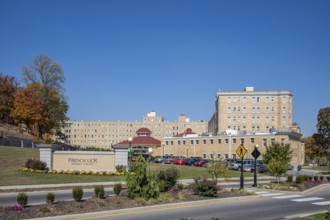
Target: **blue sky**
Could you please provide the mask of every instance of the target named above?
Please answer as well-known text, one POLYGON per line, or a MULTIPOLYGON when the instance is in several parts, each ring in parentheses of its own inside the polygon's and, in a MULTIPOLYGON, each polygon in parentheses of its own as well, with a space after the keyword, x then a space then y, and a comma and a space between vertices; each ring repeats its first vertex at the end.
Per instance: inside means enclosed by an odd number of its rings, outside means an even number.
POLYGON ((37 54, 45 54, 61 64, 64 69, 66 80, 64 85, 70 108, 68 115, 71 119, 89 121, 141 121, 143 116, 153 109, 169 121, 177 120, 179 114, 184 113, 193 120, 209 120, 215 110, 214 99, 217 90, 242 90, 247 86, 254 86, 256 90, 291 90, 293 94, 293 120, 299 124, 306 135, 314 134, 319 109, 329 106, 330 96, 330 0, 320 0, 233 1, 185 0, 152 0, 148 1, 124 0, 84 1, 70 0, 46 1, 0 0, 0 72, 22 79, 21 67, 29 63, 37 54))

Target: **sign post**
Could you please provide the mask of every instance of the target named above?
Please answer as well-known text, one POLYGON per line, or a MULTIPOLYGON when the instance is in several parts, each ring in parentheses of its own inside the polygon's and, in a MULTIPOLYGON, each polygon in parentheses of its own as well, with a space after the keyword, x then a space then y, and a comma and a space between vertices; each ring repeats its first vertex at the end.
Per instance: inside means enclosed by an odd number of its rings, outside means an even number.
POLYGON ((244 189, 244 177, 243 173, 244 159, 244 155, 245 155, 247 151, 245 147, 244 148, 243 144, 242 144, 237 148, 236 153, 241 159, 241 169, 240 184, 240 190, 244 189))
POLYGON ((258 149, 258 145, 255 145, 254 151, 250 154, 254 157, 254 182, 253 187, 257 187, 257 159, 260 155, 260 153, 258 149))

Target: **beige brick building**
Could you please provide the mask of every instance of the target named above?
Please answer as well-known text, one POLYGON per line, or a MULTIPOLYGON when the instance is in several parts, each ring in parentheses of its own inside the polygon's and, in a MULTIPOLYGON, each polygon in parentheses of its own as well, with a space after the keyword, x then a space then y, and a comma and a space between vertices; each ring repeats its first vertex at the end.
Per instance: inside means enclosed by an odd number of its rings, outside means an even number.
POLYGON ((244 133, 249 132, 261 133, 270 131, 279 128, 285 128, 292 127, 292 93, 286 90, 280 91, 254 91, 254 87, 247 87, 242 91, 223 91, 217 93, 215 102, 216 108, 215 112, 209 122, 209 131, 216 135, 224 132, 229 129, 244 133))
POLYGON ((63 132, 66 136, 66 142, 74 146, 91 147, 109 148, 113 145, 126 140, 130 137, 135 137, 137 130, 143 127, 150 129, 152 132, 151 136, 162 141, 167 137, 174 136, 185 131, 188 127, 201 134, 208 131, 208 123, 201 121, 192 121, 184 115, 182 114, 178 117, 178 121, 165 121, 163 116, 157 116, 156 111, 151 111, 144 117, 142 121, 130 122, 97 122, 69 121, 65 124, 63 132))

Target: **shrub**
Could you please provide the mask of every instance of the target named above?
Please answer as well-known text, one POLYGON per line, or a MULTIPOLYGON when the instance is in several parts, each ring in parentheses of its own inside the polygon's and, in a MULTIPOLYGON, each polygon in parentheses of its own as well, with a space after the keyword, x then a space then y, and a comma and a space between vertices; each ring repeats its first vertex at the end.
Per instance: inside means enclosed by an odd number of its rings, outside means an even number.
POLYGON ((288 175, 287 180, 287 182, 292 183, 293 181, 293 176, 292 175, 288 175))
POLYGON ((78 202, 81 201, 83 195, 83 191, 82 187, 74 187, 72 190, 73 199, 78 202))
POLYGON ((28 202, 28 197, 26 193, 19 193, 17 197, 17 203, 21 206, 26 206, 28 202))
POLYGON ((178 190, 182 191, 184 189, 184 185, 182 183, 178 183, 177 186, 178 190))
POLYGON ((320 177, 321 182, 322 181, 324 180, 324 176, 322 174, 320 177))
POLYGON ((179 177, 179 172, 176 168, 172 167, 165 170, 161 170, 158 175, 158 178, 159 182, 164 181, 165 183, 165 187, 164 191, 167 191, 175 186, 179 177))
POLYGON ((167 190, 166 186, 166 182, 162 180, 163 181, 159 181, 158 183, 159 191, 162 192, 166 192, 167 190))
POLYGON ((27 168, 30 168, 36 170, 46 170, 47 168, 47 166, 45 162, 39 160, 29 159, 28 159, 25 164, 26 169, 27 168))
POLYGON ((194 180, 195 182, 192 187, 194 192, 194 194, 202 196, 212 197, 216 197, 218 189, 216 181, 208 180, 206 178, 200 179, 202 178, 195 178, 194 180))
POLYGON ((318 180, 318 176, 314 176, 314 181, 317 181, 318 180))
POLYGON ((330 181, 330 176, 328 176, 326 177, 327 181, 330 181))
POLYGON ((313 177, 312 176, 308 176, 308 180, 312 181, 313 177))
POLYGON ((52 193, 48 193, 46 196, 46 203, 48 204, 52 204, 53 203, 55 199, 55 195, 52 193))
POLYGON ((121 183, 117 183, 115 184, 113 189, 115 194, 118 196, 120 193, 122 189, 122 184, 121 183))
POLYGON ((302 175, 298 175, 300 176, 296 176, 296 183, 298 184, 302 184, 304 180, 304 176, 302 175))
POLYGON ((95 186, 94 188, 95 196, 100 199, 103 199, 105 194, 104 186, 102 185, 98 185, 100 186, 95 186))
POLYGON ((124 165, 118 165, 115 167, 117 172, 125 172, 127 167, 124 165))

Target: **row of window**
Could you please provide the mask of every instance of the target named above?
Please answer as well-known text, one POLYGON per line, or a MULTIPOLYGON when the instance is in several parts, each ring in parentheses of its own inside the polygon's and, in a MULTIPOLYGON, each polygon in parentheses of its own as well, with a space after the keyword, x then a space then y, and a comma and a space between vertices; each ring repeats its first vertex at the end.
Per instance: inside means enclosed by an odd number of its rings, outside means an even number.
MULTIPOLYGON (((253 96, 251 101, 253 102, 251 103, 259 103, 263 101, 267 103, 276 101, 274 96, 268 97, 263 97, 253 96)), ((234 97, 228 96, 228 103, 235 102, 241 102, 241 99, 243 103, 246 103, 247 101, 247 97, 243 96, 232 96, 234 97)), ((287 96, 281 96, 283 104, 284 103, 287 101, 287 96)), ((291 99, 288 100, 291 101, 291 99)))
MULTIPOLYGON (((247 112, 247 108, 246 107, 242 107, 238 106, 240 107, 227 107, 227 113, 238 112, 246 113, 247 112)), ((259 107, 252 107, 251 110, 252 113, 260 113, 261 110, 263 110, 259 107)), ((270 111, 274 113, 275 111, 275 107, 266 107, 265 109, 266 113, 269 113, 270 111)), ((284 105, 282 108, 282 113, 284 113, 284 115, 287 111, 287 109, 284 105)))
MULTIPOLYGON (((201 141, 203 145, 209 144, 212 145, 218 143, 216 144, 221 144, 222 142, 226 144, 229 144, 230 140, 230 138, 226 138, 224 139, 208 139, 208 142, 206 139, 202 140, 201 141)), ((179 140, 173 141, 175 140, 171 141, 165 141, 165 145, 170 146, 175 146, 173 145, 182 146, 180 145, 185 146, 187 142, 186 142, 186 140, 179 140)), ((244 144, 245 142, 245 138, 231 138, 231 143, 233 144, 237 144, 239 141, 239 144, 244 144)), ((189 141, 188 142, 191 145, 195 146, 200 144, 200 140, 195 140, 193 139, 189 141)), ((266 147, 268 143, 266 138, 265 138, 263 139, 262 140, 262 146, 265 147, 266 147)), ((249 138, 249 142, 250 144, 254 144, 255 142, 255 138, 249 138)), ((285 140, 283 137, 281 140, 281 144, 285 144, 285 140)), ((272 138, 270 139, 271 143, 274 143, 276 141, 274 140, 276 139, 272 138)))

